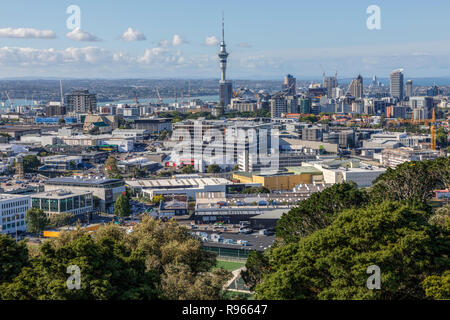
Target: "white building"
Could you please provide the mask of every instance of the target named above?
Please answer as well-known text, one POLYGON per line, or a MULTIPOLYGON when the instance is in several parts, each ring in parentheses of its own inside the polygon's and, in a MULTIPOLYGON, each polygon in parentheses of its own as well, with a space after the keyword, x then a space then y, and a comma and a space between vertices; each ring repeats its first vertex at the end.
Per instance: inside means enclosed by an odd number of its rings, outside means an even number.
POLYGON ((134 139, 130 138, 110 138, 112 139, 107 139, 103 140, 103 143, 110 145, 117 145, 119 153, 120 152, 129 152, 133 151, 134 147, 134 139))
POLYGON ((358 160, 348 160, 344 161, 340 160, 333 160, 329 161, 317 161, 303 162, 302 166, 312 166, 319 170, 323 173, 324 182, 327 184, 332 184, 352 181, 357 184, 358 187, 362 188, 371 186, 374 180, 380 175, 384 173, 386 169, 361 162, 358 160))
POLYGON ((25 215, 27 210, 30 208, 30 196, 5 194, 0 194, 0 214, 1 220, 0 229, 0 233, 5 234, 14 234, 18 231, 26 231, 25 215))
POLYGON ((117 129, 112 131, 112 136, 115 138, 132 138, 136 141, 143 141, 145 137, 149 135, 148 131, 144 129, 117 129))

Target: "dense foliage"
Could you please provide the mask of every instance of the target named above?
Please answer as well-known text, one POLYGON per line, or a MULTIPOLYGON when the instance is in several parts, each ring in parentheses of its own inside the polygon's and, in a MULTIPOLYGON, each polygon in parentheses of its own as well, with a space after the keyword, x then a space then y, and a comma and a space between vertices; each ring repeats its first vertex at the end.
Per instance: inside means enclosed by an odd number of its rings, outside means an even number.
POLYGON ((277 224, 276 231, 277 236, 282 238, 285 242, 295 241, 329 225, 337 216, 340 211, 351 208, 356 208, 366 203, 368 199, 365 191, 358 189, 355 183, 351 182, 349 183, 342 183, 336 184, 320 192, 312 194, 308 199, 301 201, 297 207, 293 208, 287 213, 283 215, 277 224))
POLYGON ((343 210, 328 227, 317 231, 298 241, 273 249, 269 258, 272 272, 264 277, 263 282, 256 287, 257 298, 264 299, 416 299, 427 297, 425 291, 420 285, 428 275, 439 275, 450 267, 449 253, 450 239, 448 230, 441 230, 427 223, 428 213, 409 205, 392 202, 385 202, 364 208, 343 210), (371 264, 381 267, 381 290, 370 290, 366 287, 367 269, 371 264))
MULTIPOLYGON (((10 270, 9 277, 0 286, 0 299, 7 299, 132 299, 223 299, 222 287, 231 275, 223 269, 211 270, 216 263, 215 254, 204 251, 199 240, 190 235, 185 228, 171 222, 164 223, 147 217, 129 233, 115 225, 110 224, 100 228, 95 234, 91 235, 81 230, 62 233, 59 238, 48 240, 39 247, 39 252, 27 262, 26 251, 21 247, 11 249, 3 249, 4 238, 0 239, 1 250, 7 250, 11 252, 22 251, 22 254, 9 255, 0 261, 1 269, 10 270), (80 268, 80 289, 68 289, 67 281, 71 275, 66 269, 73 264, 80 268)), ((10 248, 15 244, 8 242, 6 246, 10 248)))
POLYGON ((41 163, 37 157, 38 156, 32 155, 27 155, 23 157, 23 168, 25 173, 29 173, 32 172, 38 168, 41 164, 41 163))
POLYGON ((5 282, 11 281, 15 276, 19 274, 21 270, 24 266, 28 265, 28 251, 25 242, 18 242, 4 234, 0 234, 0 285, 5 282))
POLYGON ((26 211, 26 215, 25 218, 27 226, 27 231, 31 233, 38 234, 39 234, 50 224, 50 220, 42 209, 32 208, 30 208, 30 209, 26 211))
POLYGON ((115 202, 114 207, 114 214, 118 217, 126 217, 130 216, 131 212, 131 206, 129 200, 129 199, 126 194, 122 194, 120 195, 119 195, 115 202))
POLYGON ((243 279, 256 293, 259 299, 449 299, 450 285, 449 279, 450 225, 449 206, 444 206, 433 212, 429 202, 435 189, 448 188, 450 181, 450 158, 439 158, 435 160, 407 162, 387 171, 377 179, 371 188, 361 190, 351 183, 337 184, 313 195, 282 216, 276 227, 278 242, 263 255, 257 254, 248 259, 243 279), (369 290, 365 284, 369 276, 366 272, 370 265, 378 265, 381 270, 381 290, 369 290))
POLYGON ((432 191, 436 189, 441 189, 450 184, 450 158, 439 158, 434 160, 406 162, 399 165, 394 169, 388 168, 385 173, 379 176, 375 181, 371 191, 371 197, 373 201, 382 201, 386 199, 395 201, 410 200, 416 200, 424 202, 433 195, 432 191))

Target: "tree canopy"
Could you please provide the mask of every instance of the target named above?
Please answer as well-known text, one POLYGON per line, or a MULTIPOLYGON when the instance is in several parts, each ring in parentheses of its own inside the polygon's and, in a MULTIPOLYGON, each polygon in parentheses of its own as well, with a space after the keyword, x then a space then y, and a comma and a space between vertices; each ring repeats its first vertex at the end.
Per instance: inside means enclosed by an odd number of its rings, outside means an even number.
POLYGON ((129 199, 126 194, 123 194, 119 195, 115 202, 114 207, 114 214, 119 217, 127 217, 131 215, 131 206, 129 200, 129 199))
POLYGON ((23 168, 25 173, 29 173, 32 172, 38 168, 41 164, 41 163, 37 157, 38 156, 32 155, 27 155, 23 157, 23 168))
POLYGON ((104 166, 105 172, 109 178, 110 177, 114 178, 120 175, 120 171, 118 167, 117 166, 117 162, 116 158, 111 155, 110 155, 105 162, 105 168, 104 166))
POLYGON ((433 189, 441 189, 450 184, 450 158, 438 158, 433 160, 406 162, 399 165, 394 169, 388 168, 385 173, 381 175, 375 180, 370 192, 371 199, 375 201, 382 201, 387 199, 395 201, 410 200, 417 200, 425 203, 433 194, 433 189))
MULTIPOLYGON (((162 222, 145 216, 141 224, 135 226, 132 233, 128 233, 116 225, 110 224, 103 226, 91 235, 80 229, 62 232, 59 238, 48 240, 39 246, 39 251, 35 257, 30 258, 30 264, 26 265, 26 259, 21 263, 19 254, 10 255, 8 263, 17 266, 15 271, 10 273, 12 278, 0 285, 0 299, 55 299, 59 300, 72 299, 111 299, 115 300, 154 299, 223 299, 223 286, 232 274, 223 269, 212 270, 216 263, 216 254, 203 250, 200 240, 189 234, 186 228, 173 222, 162 222), (67 268, 72 265, 78 266, 80 270, 80 290, 70 290, 67 285, 67 281, 71 274, 67 272, 67 268)), ((0 265, 3 269, 3 259, 0 265)), ((14 246, 12 242, 7 246, 14 246)))
POLYGON ((23 241, 17 243, 13 238, 4 234, 0 234, 0 285, 5 282, 9 282, 16 276, 20 273, 21 269, 28 264, 28 250, 25 242, 23 241))
MULTIPOLYGON (((380 204, 373 204, 364 208, 356 208, 345 210, 326 228, 319 230, 300 240, 271 250, 269 259, 272 272, 264 277, 262 283, 256 286, 257 299, 426 299, 426 293, 421 284, 427 276, 439 275, 450 267, 448 256, 448 249, 450 244, 449 231, 428 224, 428 213, 409 205, 396 202, 384 202, 380 204), (369 290, 365 285, 369 276, 366 272, 370 265, 378 265, 381 270, 381 290, 369 290)), ((444 280, 433 279, 433 283, 444 280)))
POLYGON ((38 234, 40 234, 50 223, 50 221, 45 212, 41 209, 34 208, 30 208, 30 209, 26 211, 26 215, 25 218, 27 226, 27 231, 31 233, 38 234))
POLYGON ((208 166, 207 171, 209 173, 220 173, 221 171, 221 167, 216 164, 212 164, 208 166))
POLYGON ((358 189, 355 183, 351 182, 347 183, 339 183, 325 189, 321 192, 314 193, 307 199, 300 202, 298 206, 293 208, 281 217, 276 226, 276 232, 277 236, 282 238, 285 242, 295 241, 329 225, 337 216, 339 212, 345 209, 356 208, 366 203, 368 199, 366 192, 358 189))

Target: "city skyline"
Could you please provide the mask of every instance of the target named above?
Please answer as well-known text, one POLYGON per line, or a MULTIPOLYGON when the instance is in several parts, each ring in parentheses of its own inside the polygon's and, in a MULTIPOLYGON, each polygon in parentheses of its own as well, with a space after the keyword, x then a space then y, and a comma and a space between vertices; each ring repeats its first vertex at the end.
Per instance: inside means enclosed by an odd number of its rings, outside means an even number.
POLYGON ((387 77, 393 69, 404 68, 405 78, 450 76, 450 42, 445 32, 445 8, 450 5, 442 2, 440 11, 429 7, 418 1, 391 3, 387 1, 376 1, 381 11, 381 30, 369 30, 366 25, 368 6, 374 4, 369 1, 349 1, 343 4, 327 1, 328 10, 323 10, 324 2, 319 5, 307 2, 287 1, 283 5, 274 3, 242 3, 232 0, 226 4, 201 1, 189 4, 179 1, 168 3, 157 1, 150 4, 133 2, 127 4, 80 1, 60 1, 56 6, 49 1, 34 3, 18 1, 5 6, 0 27, 0 78, 25 77, 110 78, 219 78, 217 53, 221 35, 221 12, 225 13, 227 26, 228 72, 229 79, 276 79, 288 73, 296 75, 297 79, 319 78, 324 70, 328 75, 338 71, 339 77, 351 78, 357 75, 387 77), (66 11, 70 5, 78 5, 81 11, 80 28, 72 30, 67 29, 67 21, 71 14, 66 11), (419 18, 427 22, 418 24, 419 18))

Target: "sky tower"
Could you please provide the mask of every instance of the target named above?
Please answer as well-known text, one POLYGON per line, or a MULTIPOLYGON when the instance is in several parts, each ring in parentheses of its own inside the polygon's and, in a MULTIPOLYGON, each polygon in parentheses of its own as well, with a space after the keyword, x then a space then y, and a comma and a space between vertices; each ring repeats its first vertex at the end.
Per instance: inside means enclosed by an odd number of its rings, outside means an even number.
POLYGON ((219 83, 219 92, 220 102, 221 106, 225 107, 230 104, 232 95, 232 85, 231 81, 226 81, 226 73, 227 59, 229 54, 226 52, 226 48, 224 36, 224 18, 222 14, 222 40, 220 44, 220 51, 218 55, 219 56, 221 76, 219 83))

